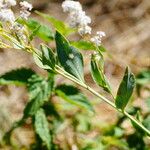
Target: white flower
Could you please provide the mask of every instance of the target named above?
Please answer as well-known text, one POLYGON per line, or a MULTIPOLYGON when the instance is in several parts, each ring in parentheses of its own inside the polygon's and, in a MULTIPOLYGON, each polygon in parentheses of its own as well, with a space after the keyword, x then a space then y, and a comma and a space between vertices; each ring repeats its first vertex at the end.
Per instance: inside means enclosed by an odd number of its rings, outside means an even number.
POLYGON ((0 9, 3 4, 3 0, 0 0, 0 9))
POLYGON ((26 1, 22 1, 24 2, 20 2, 21 9, 23 10, 27 10, 31 11, 33 7, 32 8, 32 4, 31 4, 26 1))
POLYGON ((98 31, 96 36, 95 36, 91 38, 91 42, 93 42, 96 46, 100 46, 101 44, 102 39, 105 35, 106 36, 105 32, 102 31, 98 31))
POLYGON ((81 25, 80 26, 89 24, 90 22, 91 24, 91 19, 88 15, 87 17, 84 11, 79 11, 81 12, 78 12, 77 22, 81 25))
POLYGON ((82 10, 82 7, 80 3, 75 1, 69 0, 65 0, 62 4, 63 11, 66 12, 80 11, 82 10))
POLYGON ((91 23, 91 18, 84 13, 86 12, 82 10, 82 7, 80 3, 76 1, 69 0, 65 0, 62 4, 62 7, 64 12, 68 12, 69 14, 69 23, 70 27, 74 27, 72 28, 76 27, 78 28, 79 34, 83 35, 84 34, 91 34, 91 27, 90 27, 87 25, 91 23))
POLYGON ((24 34, 25 28, 24 26, 16 22, 12 25, 11 30, 11 31, 17 34, 18 38, 25 42, 27 41, 26 35, 24 34))
POLYGON ((21 10, 20 13, 20 17, 21 17, 26 20, 27 20, 31 13, 29 11, 25 10, 21 10))
POLYGON ((30 12, 32 9, 33 8, 31 4, 25 1, 21 2, 20 3, 21 8, 20 13, 20 17, 21 17, 26 20, 27 20, 31 13, 30 12))
POLYGON ((78 31, 80 35, 91 34, 91 30, 92 30, 90 26, 83 26, 79 28, 78 31))
POLYGON ((96 46, 100 46, 101 44, 101 39, 100 41, 99 36, 94 36, 96 37, 91 38, 91 42, 93 42, 96 46))
POLYGON ((5 3, 7 7, 15 6, 16 4, 16 0, 5 0, 5 3))
POLYGON ((13 23, 15 21, 15 17, 13 11, 10 9, 1 9, 0 12, 0 21, 8 22, 13 23))
POLYGON ((97 34, 101 39, 103 37, 106 36, 105 32, 101 31, 98 31, 97 34))

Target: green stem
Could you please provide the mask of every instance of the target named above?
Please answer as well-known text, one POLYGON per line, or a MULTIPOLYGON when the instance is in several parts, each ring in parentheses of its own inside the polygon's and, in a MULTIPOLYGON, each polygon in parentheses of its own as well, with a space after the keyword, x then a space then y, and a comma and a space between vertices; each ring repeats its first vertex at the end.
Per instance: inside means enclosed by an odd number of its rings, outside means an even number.
POLYGON ((84 83, 80 81, 71 75, 69 75, 65 72, 67 71, 57 69, 55 70, 56 72, 57 73, 72 81, 76 83, 82 87, 86 89, 96 96, 101 99, 114 108, 119 112, 121 112, 123 114, 133 122, 139 127, 146 133, 147 133, 148 136, 150 136, 150 131, 146 128, 139 122, 124 110, 123 112, 120 108, 119 110, 114 103, 103 96, 90 87, 84 83))
POLYGON ((6 34, 2 32, 2 34, 0 31, 0 35, 1 35, 7 39, 11 41, 13 42, 11 43, 13 43, 21 49, 23 49, 25 48, 21 45, 19 45, 21 44, 9 35, 6 34))
POLYGON ((150 136, 150 132, 146 127, 145 129, 145 125, 144 127, 140 122, 137 122, 139 121, 134 118, 129 114, 125 111, 122 113, 127 117, 133 122, 140 128, 147 133, 148 136, 150 136))

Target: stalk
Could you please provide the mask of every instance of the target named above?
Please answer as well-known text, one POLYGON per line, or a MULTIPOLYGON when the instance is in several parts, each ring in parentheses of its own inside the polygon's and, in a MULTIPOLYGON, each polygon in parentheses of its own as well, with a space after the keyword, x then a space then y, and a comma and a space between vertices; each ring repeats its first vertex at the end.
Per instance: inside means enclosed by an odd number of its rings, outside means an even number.
POLYGON ((134 123, 146 133, 147 133, 148 136, 150 136, 150 131, 143 125, 137 120, 133 117, 127 112, 124 110, 123 112, 122 110, 117 108, 115 104, 116 103, 114 103, 103 96, 97 92, 95 90, 84 83, 80 81, 76 78, 68 73, 66 73, 66 71, 62 69, 59 68, 61 67, 56 67, 60 69, 55 69, 56 73, 57 73, 68 79, 77 84, 86 89, 90 92, 97 97, 101 99, 109 105, 115 109, 119 112, 123 114, 124 115, 134 123))

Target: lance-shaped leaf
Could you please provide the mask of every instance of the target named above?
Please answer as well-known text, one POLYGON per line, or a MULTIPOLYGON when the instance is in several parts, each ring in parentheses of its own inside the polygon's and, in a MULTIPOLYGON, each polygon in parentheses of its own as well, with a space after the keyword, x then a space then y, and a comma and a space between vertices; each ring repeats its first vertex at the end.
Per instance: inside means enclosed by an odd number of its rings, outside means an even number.
POLYGON ((95 82, 106 91, 110 93, 111 93, 110 85, 109 84, 104 74, 104 63, 103 56, 99 54, 94 55, 94 53, 91 58, 91 70, 92 76, 95 82))
POLYGON ((120 84, 117 94, 116 98, 115 103, 118 109, 119 108, 123 110, 127 104, 133 92, 133 90, 135 86, 135 78, 133 74, 134 73, 131 73, 128 67, 127 67, 123 78, 120 84))
POLYGON ((47 46, 43 44, 41 45, 42 55, 42 61, 43 65, 47 65, 51 67, 53 70, 55 66, 55 57, 53 51, 47 46))
POLYGON ((57 19, 49 15, 36 11, 35 12, 39 15, 43 17, 43 18, 47 20, 52 24, 55 29, 64 35, 68 35, 73 32, 76 31, 72 28, 71 28, 64 23, 64 22, 57 19))
POLYGON ((35 117, 35 124, 34 122, 35 127, 35 131, 39 136, 43 142, 45 144, 46 144, 47 149, 50 150, 51 148, 51 136, 50 134, 48 122, 43 109, 39 109, 36 114, 35 117))
POLYGON ((83 50, 96 50, 97 52, 97 50, 101 52, 105 52, 106 50, 102 45, 97 47, 91 42, 83 40, 79 40, 81 41, 70 41, 71 45, 72 45, 77 48, 83 50))
POLYGON ((70 103, 78 106, 82 108, 84 108, 91 111, 94 111, 92 105, 86 97, 75 87, 71 85, 67 85, 63 84, 64 85, 58 85, 60 86, 56 87, 56 91, 57 95, 65 100, 70 103))
POLYGON ((20 69, 12 70, 11 71, 4 74, 0 76, 0 85, 14 84, 17 85, 23 84, 27 84, 28 79, 33 75, 36 73, 30 69, 22 68, 18 68, 20 69))
POLYGON ((83 72, 83 58, 81 54, 77 49, 70 45, 66 38, 57 31, 56 34, 55 38, 56 42, 57 51, 58 57, 60 63, 68 73, 69 73, 76 77, 82 81, 84 81, 83 72))
POLYGON ((34 36, 35 35, 42 39, 43 40, 48 42, 49 41, 53 39, 54 37, 54 36, 51 30, 48 26, 44 25, 33 19, 29 19, 26 24, 29 28, 30 30, 34 32, 34 36))
POLYGON ((51 94, 52 89, 53 85, 53 77, 50 78, 52 79, 48 79, 48 80, 44 78, 37 75, 35 75, 31 77, 28 82, 29 99, 29 101, 26 106, 24 110, 24 118, 26 118, 26 117, 35 115, 38 110, 41 106, 43 106, 44 103, 47 102, 51 94))

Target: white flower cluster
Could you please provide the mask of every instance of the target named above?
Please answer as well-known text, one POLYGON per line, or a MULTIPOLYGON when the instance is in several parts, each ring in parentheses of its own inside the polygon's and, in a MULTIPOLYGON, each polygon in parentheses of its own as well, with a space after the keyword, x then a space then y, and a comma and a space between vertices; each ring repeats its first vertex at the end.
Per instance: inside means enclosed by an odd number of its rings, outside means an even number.
POLYGON ((101 31, 98 31, 96 35, 97 36, 95 36, 91 38, 91 42, 93 42, 96 46, 100 46, 101 44, 102 38, 106 36, 105 32, 101 31))
POLYGON ((85 13, 82 9, 82 7, 80 3, 76 1, 68 0, 66 0, 62 3, 62 7, 64 12, 68 12, 69 14, 69 25, 72 27, 78 27, 78 32, 82 35, 87 34, 91 34, 91 27, 87 25, 91 23, 91 18, 85 14, 85 13))
MULTIPOLYGON (((15 22, 15 16, 12 10, 11 11, 11 7, 15 6, 16 4, 16 0, 0 0, 0 21, 4 22, 8 22, 12 24, 15 22)), ((27 19, 30 14, 31 8, 32 10, 32 5, 25 1, 21 2, 20 3, 21 9, 20 13, 20 17, 24 18, 22 19, 27 19)))
MULTIPOLYGON (((14 21, 16 20, 16 19, 14 14, 11 8, 12 7, 16 5, 16 0, 0 0, 0 21, 5 22, 3 23, 7 22, 10 23, 11 27, 10 25, 10 30, 14 33, 16 33, 21 40, 26 41, 26 35, 24 33, 25 29, 24 26, 14 21)), ((24 1, 20 2, 21 9, 20 12, 20 17, 22 17, 22 18, 27 20, 30 14, 30 12, 32 9, 32 5, 30 4, 26 1, 24 1)))
POLYGON ((24 2, 20 2, 21 9, 20 14, 21 17, 27 20, 30 15, 30 12, 32 9, 33 8, 31 4, 26 1, 22 1, 24 2))
MULTIPOLYGON (((77 27, 78 29, 78 31, 80 35, 91 34, 92 29, 88 24, 92 23, 91 22, 91 18, 84 13, 86 12, 82 10, 82 8, 81 4, 77 1, 70 0, 66 0, 62 3, 62 7, 64 12, 68 12, 69 14, 69 25, 72 27, 77 27)), ((107 35, 104 34, 106 33, 102 31, 98 31, 100 32, 97 32, 96 36, 95 36, 91 38, 91 42, 93 42, 96 46, 100 46, 101 44, 102 38, 107 35)))
POLYGON ((16 5, 16 1, 14 0, 7 0, 3 1, 5 0, 0 0, 0 21, 13 23, 15 21, 15 17, 13 11, 12 12, 11 7, 16 5))

